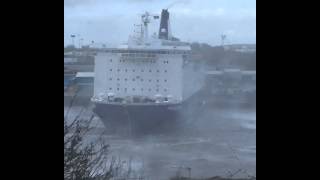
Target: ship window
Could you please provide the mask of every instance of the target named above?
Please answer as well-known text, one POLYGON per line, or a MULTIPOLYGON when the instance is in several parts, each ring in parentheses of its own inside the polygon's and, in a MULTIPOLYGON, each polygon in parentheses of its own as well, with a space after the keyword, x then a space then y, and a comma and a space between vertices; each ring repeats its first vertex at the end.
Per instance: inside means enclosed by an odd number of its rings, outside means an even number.
POLYGON ((123 79, 126 81, 127 81, 127 78, 123 79))
POLYGON ((124 88, 125 93, 127 90, 127 88, 124 88))
POLYGON ((159 92, 159 89, 156 89, 157 92, 159 92))
POLYGON ((160 72, 158 69, 157 72, 160 72))
POLYGON ((135 72, 135 69, 131 70, 134 72, 135 72))
POLYGON ((117 69, 118 72, 120 72, 120 69, 117 69))
POLYGON ((110 62, 112 62, 112 59, 110 59, 110 62))
POLYGON ((110 90, 112 90, 111 86, 109 89, 110 90))
POLYGON ((167 71, 168 70, 164 70, 165 74, 167 71))
POLYGON ((167 89, 165 87, 164 91, 167 92, 167 89))
POLYGON ((133 81, 135 81, 134 77, 132 80, 133 81))
POLYGON ((109 78, 110 81, 112 81, 112 78, 109 78))
POLYGON ((120 81, 120 78, 117 78, 118 81, 120 81))
POLYGON ((141 79, 142 82, 145 80, 141 79))
POLYGON ((165 82, 167 82, 166 78, 164 81, 165 82))
POLYGON ((142 72, 144 72, 143 68, 141 71, 142 72))
POLYGON ((112 71, 112 69, 109 70, 112 71))
POLYGON ((152 72, 152 70, 149 70, 149 72, 152 72))
POLYGON ((118 91, 121 89, 117 88, 117 92, 118 91))
POLYGON ((151 91, 150 87, 149 90, 148 88, 149 92, 151 91))
POLYGON ((159 82, 159 79, 157 79, 157 82, 159 82))
POLYGON ((135 88, 132 88, 133 91, 135 91, 135 88))
POLYGON ((149 79, 149 82, 151 82, 151 79, 149 79))
POLYGON ((145 89, 141 88, 141 92, 142 91, 145 89))
POLYGON ((125 72, 127 72, 127 69, 125 69, 125 72))

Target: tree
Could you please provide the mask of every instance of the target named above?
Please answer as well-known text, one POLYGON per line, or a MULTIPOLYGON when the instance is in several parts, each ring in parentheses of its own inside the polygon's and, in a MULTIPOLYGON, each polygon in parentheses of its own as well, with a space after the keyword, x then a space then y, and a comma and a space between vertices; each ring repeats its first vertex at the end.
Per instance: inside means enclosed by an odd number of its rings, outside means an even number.
POLYGON ((111 159, 108 157, 109 149, 109 145, 105 144, 101 136, 98 138, 92 141, 85 139, 87 133, 91 130, 90 125, 94 117, 95 116, 91 116, 89 120, 80 120, 78 115, 69 125, 65 117, 64 122, 64 180, 71 180, 108 180, 119 175, 119 173, 122 167, 122 163, 118 160, 113 157, 111 159))

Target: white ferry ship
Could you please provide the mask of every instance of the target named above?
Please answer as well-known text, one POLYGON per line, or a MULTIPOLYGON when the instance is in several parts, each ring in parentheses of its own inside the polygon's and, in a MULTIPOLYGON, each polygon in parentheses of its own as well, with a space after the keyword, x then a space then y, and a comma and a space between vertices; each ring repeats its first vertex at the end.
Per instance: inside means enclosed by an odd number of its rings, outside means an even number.
POLYGON ((114 123, 135 125, 137 127, 147 129, 151 127, 157 128, 166 122, 172 122, 178 119, 184 111, 189 111, 183 108, 197 91, 201 88, 203 79, 200 73, 196 73, 193 69, 193 65, 190 61, 191 48, 189 44, 185 42, 181 42, 178 38, 172 36, 170 28, 169 10, 163 9, 161 15, 158 35, 148 36, 148 24, 152 21, 157 21, 160 16, 151 14, 147 12, 141 15, 142 24, 138 26, 139 32, 129 37, 128 43, 121 45, 116 48, 107 48, 96 53, 95 60, 94 94, 91 100, 95 104, 94 111, 102 120, 107 127, 114 123))

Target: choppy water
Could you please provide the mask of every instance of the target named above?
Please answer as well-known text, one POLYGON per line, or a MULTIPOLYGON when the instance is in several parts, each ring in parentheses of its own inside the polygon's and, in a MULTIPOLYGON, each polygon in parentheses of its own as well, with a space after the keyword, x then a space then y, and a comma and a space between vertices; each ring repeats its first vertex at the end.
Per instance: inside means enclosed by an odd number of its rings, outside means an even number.
MULTIPOLYGON (((192 177, 227 176, 232 173, 238 172, 234 177, 245 177, 256 174, 256 112, 255 108, 247 109, 223 107, 218 109, 208 108, 192 123, 178 129, 173 133, 167 133, 152 135, 152 134, 136 137, 132 136, 106 133, 104 137, 106 141, 111 145, 111 153, 125 160, 130 160, 133 169, 143 173, 147 179, 166 179, 179 173, 188 176, 189 169, 192 177)), ((90 109, 86 111, 80 106, 70 108, 68 115, 68 119, 77 116, 81 112, 81 117, 86 118, 92 115, 90 109)), ((97 116, 93 123, 95 130, 90 136, 96 136, 96 133, 100 133, 105 130, 103 125, 97 116)), ((65 116, 67 111, 65 107, 65 116)))

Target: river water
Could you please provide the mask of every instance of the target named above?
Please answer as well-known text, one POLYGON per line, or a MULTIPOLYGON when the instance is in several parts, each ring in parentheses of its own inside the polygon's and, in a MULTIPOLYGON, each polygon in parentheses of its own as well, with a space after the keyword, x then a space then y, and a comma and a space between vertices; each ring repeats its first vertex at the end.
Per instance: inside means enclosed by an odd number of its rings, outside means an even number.
MULTIPOLYGON (((247 177, 256 175, 256 108, 243 108, 232 106, 226 106, 219 108, 207 107, 201 114, 196 117, 195 121, 182 127, 174 132, 159 134, 151 134, 140 136, 134 136, 119 134, 112 134, 108 133, 97 116, 93 122, 93 132, 88 135, 93 137, 104 132, 104 138, 110 146, 111 154, 124 160, 128 161, 130 160, 132 168, 138 172, 143 173, 146 179, 168 179, 178 173, 181 175, 195 177, 229 176, 235 173, 234 177, 247 177)), ((65 114, 69 120, 81 113, 80 117, 85 118, 92 116, 91 108, 84 108, 81 106, 65 107, 65 114)))

